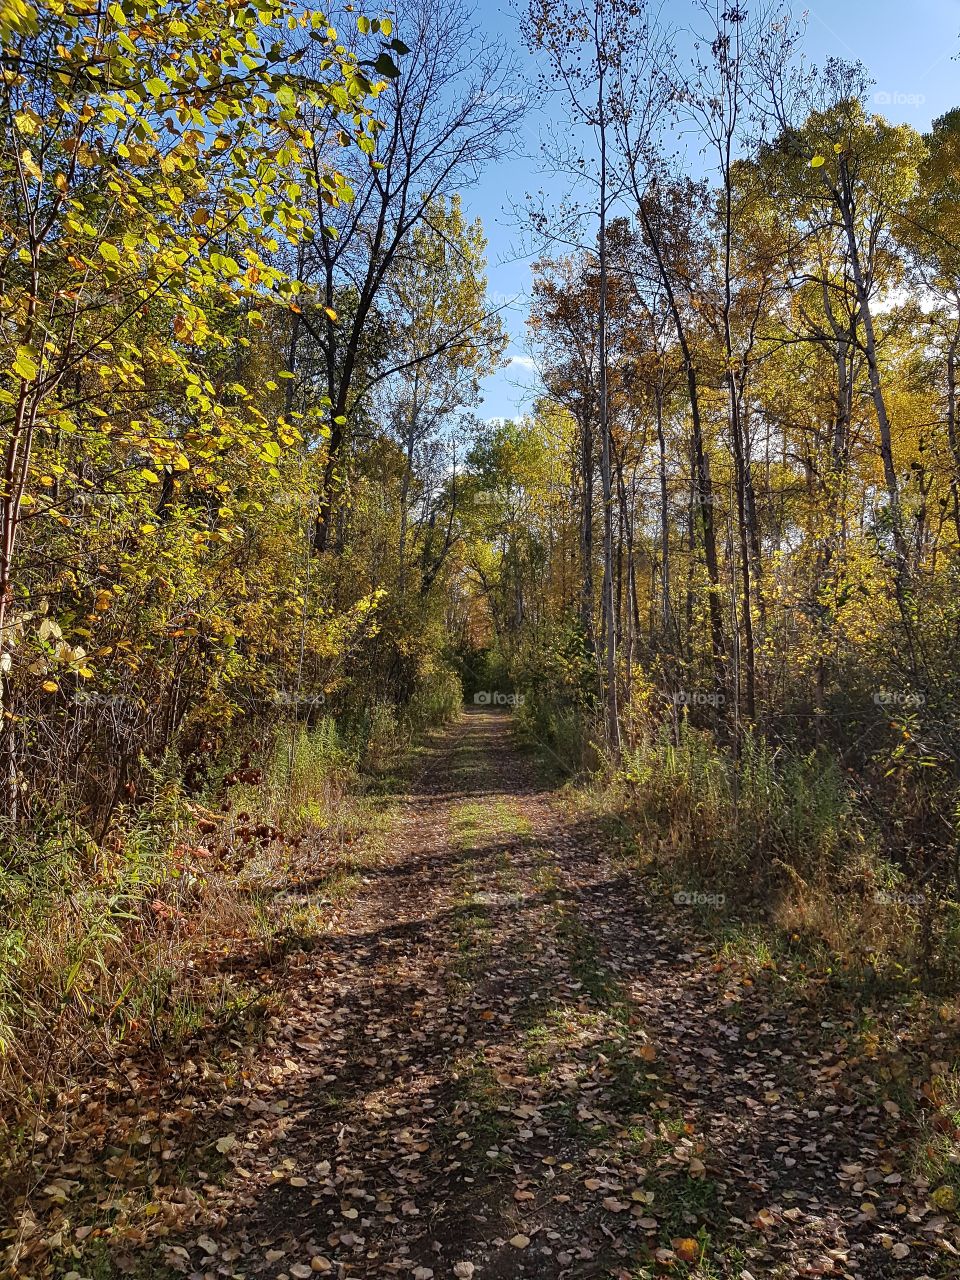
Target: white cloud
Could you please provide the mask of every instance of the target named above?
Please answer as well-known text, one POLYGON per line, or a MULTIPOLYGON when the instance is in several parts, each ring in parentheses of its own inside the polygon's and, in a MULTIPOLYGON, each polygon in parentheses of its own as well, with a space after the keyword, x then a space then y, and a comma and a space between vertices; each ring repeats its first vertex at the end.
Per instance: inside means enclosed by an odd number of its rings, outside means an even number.
POLYGON ((536 363, 531 357, 523 355, 512 355, 509 362, 511 366, 516 365, 522 368, 532 371, 536 370, 536 363))

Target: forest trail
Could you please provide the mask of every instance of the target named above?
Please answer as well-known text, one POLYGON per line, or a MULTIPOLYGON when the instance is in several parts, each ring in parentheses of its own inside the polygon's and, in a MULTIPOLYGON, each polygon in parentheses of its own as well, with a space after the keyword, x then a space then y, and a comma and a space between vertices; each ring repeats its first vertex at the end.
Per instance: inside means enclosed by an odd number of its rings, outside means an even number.
POLYGON ((647 901, 635 872, 538 782, 535 765, 511 746, 509 718, 473 708, 426 749, 422 771, 398 807, 394 840, 301 970, 265 1082, 227 1100, 210 1132, 230 1154, 220 1187, 209 1186, 192 1238, 166 1250, 166 1262, 193 1276, 488 1278, 676 1275, 706 1277, 846 1276, 874 1280, 957 1275, 942 1221, 933 1218, 898 1158, 904 1121, 871 1094, 840 1026, 714 963, 713 951, 692 937, 692 919, 647 901))

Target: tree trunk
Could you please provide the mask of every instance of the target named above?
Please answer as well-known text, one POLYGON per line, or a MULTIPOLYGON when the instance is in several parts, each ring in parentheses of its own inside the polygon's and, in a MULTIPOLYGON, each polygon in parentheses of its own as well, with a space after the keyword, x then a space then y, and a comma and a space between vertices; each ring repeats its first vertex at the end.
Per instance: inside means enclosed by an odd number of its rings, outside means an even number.
POLYGON ((617 629, 614 608, 613 537, 613 506, 610 428, 608 394, 607 309, 608 264, 606 238, 607 192, 607 147, 604 90, 603 43, 595 27, 599 70, 598 85, 600 156, 599 247, 599 359, 601 455, 601 478, 604 513, 603 585, 602 594, 605 629, 606 721, 608 745, 615 760, 620 758, 621 748, 617 682, 617 629))
POLYGON ((669 526, 669 503, 666 448, 663 420, 663 391, 662 383, 657 388, 655 395, 656 428, 658 445, 658 460, 660 503, 661 543, 662 611, 662 622, 665 642, 669 649, 673 647, 674 629, 671 600, 671 572, 669 526))
POLYGON ((593 529, 593 443, 592 412, 589 405, 584 409, 581 427, 581 465, 583 484, 583 495, 581 509, 580 550, 581 562, 581 581, 579 603, 581 627, 588 655, 592 657, 596 651, 596 640, 594 626, 593 529))
POLYGON ((697 371, 658 235, 644 201, 641 197, 638 201, 638 211, 647 240, 653 252, 677 335, 683 361, 691 413, 694 472, 694 501, 701 534, 709 583, 709 609, 715 690, 722 697, 726 689, 726 653, 722 609, 720 599, 720 578, 714 516, 714 496, 707 462, 700 409, 697 371))
POLYGON ((859 310, 864 330, 864 348, 867 361, 869 380, 880 436, 880 449, 885 482, 890 506, 895 557, 895 576, 898 595, 902 600, 908 569, 907 547, 903 525, 899 486, 893 455, 891 426, 885 400, 877 355, 875 334, 868 290, 862 266, 854 218, 854 200, 846 157, 840 156, 840 185, 838 199, 845 232, 859 310))

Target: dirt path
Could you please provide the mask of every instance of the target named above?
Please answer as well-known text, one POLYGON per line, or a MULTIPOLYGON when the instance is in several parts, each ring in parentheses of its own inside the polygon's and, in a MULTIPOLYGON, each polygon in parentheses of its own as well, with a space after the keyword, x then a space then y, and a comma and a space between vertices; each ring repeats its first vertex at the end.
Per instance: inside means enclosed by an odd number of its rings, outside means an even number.
POLYGON ((192 1237, 166 1249, 166 1263, 192 1276, 490 1278, 694 1276, 741 1279, 824 1275, 876 1280, 958 1276, 960 1237, 898 1160, 904 1123, 895 1108, 878 1105, 837 1026, 805 1020, 768 991, 719 971, 708 948, 685 936, 682 920, 645 902, 641 885, 589 829, 577 827, 510 744, 509 721, 493 712, 472 711, 432 748, 397 821, 396 839, 302 969, 299 987, 270 1054, 267 1082, 239 1086, 215 1119, 225 1163, 222 1184, 210 1187, 192 1237))

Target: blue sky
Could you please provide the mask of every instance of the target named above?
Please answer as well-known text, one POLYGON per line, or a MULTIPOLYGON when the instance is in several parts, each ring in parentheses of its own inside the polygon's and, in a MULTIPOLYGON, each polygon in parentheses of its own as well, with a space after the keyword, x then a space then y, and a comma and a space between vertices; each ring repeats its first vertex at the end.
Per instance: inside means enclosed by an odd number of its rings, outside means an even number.
MULTIPOLYGON (((960 104, 960 0, 818 0, 813 6, 796 5, 795 14, 807 13, 806 55, 815 63, 830 55, 863 62, 874 78, 874 109, 892 120, 907 122, 924 131, 933 119, 960 104)), ((512 416, 529 408, 534 377, 527 357, 525 328, 530 267, 514 207, 523 205, 524 194, 550 184, 538 171, 539 138, 563 124, 552 103, 544 110, 532 112, 524 125, 520 149, 486 171, 478 185, 462 194, 466 211, 482 218, 488 239, 489 291, 495 306, 516 299, 502 314, 511 335, 512 364, 485 381, 483 402, 478 411, 483 418, 512 416)), ((506 0, 478 0, 477 20, 486 37, 515 51, 522 69, 533 79, 538 66, 522 49, 516 9, 506 0)), ((664 22, 679 29, 688 27, 696 21, 692 0, 664 0, 664 22)))

